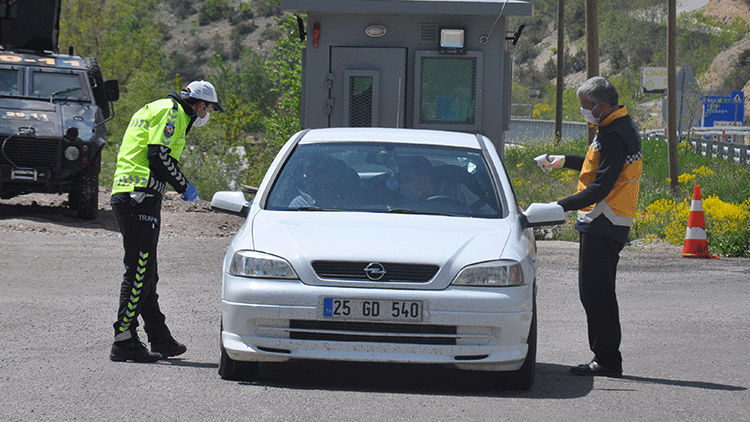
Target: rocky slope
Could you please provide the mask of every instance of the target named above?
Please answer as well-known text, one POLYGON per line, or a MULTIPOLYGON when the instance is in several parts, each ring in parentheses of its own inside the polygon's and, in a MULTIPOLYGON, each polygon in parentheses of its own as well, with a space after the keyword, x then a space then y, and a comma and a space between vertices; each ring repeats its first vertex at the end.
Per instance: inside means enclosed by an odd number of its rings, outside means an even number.
MULTIPOLYGON (((750 33, 743 38, 728 49, 716 56, 711 65, 710 69, 703 75, 699 79, 702 88, 709 91, 717 86, 722 75, 726 74, 732 69, 739 65, 738 60, 739 55, 743 52, 750 49, 750 33)), ((750 25, 750 4, 743 0, 710 0, 702 10, 703 14, 706 16, 712 17, 718 21, 727 24, 731 24, 741 19, 750 25)), ((750 125, 750 89, 750 80, 742 88, 745 98, 745 119, 746 125, 750 125)))

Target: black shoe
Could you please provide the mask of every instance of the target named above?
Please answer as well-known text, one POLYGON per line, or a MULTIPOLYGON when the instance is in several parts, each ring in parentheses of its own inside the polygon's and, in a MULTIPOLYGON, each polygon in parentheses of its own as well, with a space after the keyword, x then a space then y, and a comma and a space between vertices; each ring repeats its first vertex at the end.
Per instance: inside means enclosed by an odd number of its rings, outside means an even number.
POLYGON ((622 377, 622 368, 616 369, 610 368, 600 365, 596 360, 592 360, 589 364, 582 364, 571 368, 570 372, 576 375, 593 376, 597 376, 622 377))
POLYGON ((160 354, 164 359, 180 355, 187 351, 187 347, 183 344, 178 342, 170 336, 168 340, 164 341, 154 342, 151 343, 151 351, 160 354))
POLYGON ((155 362, 162 358, 162 355, 158 353, 152 353, 146 348, 145 344, 140 341, 137 336, 128 340, 118 341, 114 342, 111 349, 110 358, 111 361, 119 362, 132 361, 142 363, 155 362))

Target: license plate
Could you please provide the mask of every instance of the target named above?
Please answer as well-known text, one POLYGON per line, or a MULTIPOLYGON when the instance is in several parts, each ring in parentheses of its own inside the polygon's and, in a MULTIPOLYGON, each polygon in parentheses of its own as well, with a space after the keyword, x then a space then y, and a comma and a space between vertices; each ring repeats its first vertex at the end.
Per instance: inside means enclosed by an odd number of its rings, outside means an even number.
POLYGON ((384 321, 422 321, 423 315, 423 305, 421 301, 385 300, 330 298, 323 298, 323 314, 324 318, 341 319, 373 320, 384 321))

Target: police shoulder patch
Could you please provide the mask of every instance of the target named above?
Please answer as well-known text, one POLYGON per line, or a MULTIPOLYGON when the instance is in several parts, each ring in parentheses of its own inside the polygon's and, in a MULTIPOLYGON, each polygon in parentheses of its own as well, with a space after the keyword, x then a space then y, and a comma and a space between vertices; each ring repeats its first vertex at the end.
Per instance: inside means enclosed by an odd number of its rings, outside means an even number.
POLYGON ((175 127, 173 123, 168 123, 165 127, 164 131, 164 135, 166 138, 170 138, 174 134, 175 130, 175 127))

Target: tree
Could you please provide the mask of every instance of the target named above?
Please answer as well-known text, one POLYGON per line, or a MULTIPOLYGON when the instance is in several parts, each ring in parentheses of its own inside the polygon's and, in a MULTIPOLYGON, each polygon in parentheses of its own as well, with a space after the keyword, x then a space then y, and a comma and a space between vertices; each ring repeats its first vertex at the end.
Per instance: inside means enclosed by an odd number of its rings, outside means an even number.
POLYGON ((285 19, 281 18, 277 19, 278 24, 284 35, 278 41, 277 47, 274 51, 274 60, 268 62, 267 69, 272 78, 276 83, 272 91, 279 94, 279 99, 275 108, 266 122, 266 130, 271 140, 278 144, 287 140, 292 134, 301 129, 301 122, 300 118, 301 110, 301 80, 302 72, 301 61, 303 44, 298 37, 298 29, 296 19, 291 16, 285 19))
POLYGON ((117 0, 67 0, 62 3, 59 44, 64 47, 73 46, 77 55, 97 57, 105 77, 118 79, 121 85, 126 85, 131 76, 138 71, 159 72, 162 59, 161 44, 162 32, 152 18, 158 0, 135 0, 127 3, 117 0))

